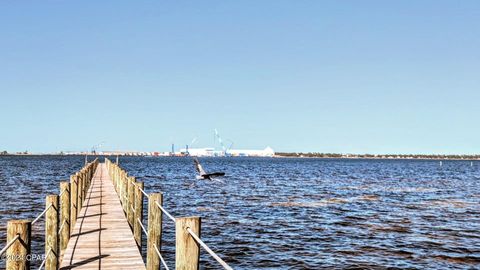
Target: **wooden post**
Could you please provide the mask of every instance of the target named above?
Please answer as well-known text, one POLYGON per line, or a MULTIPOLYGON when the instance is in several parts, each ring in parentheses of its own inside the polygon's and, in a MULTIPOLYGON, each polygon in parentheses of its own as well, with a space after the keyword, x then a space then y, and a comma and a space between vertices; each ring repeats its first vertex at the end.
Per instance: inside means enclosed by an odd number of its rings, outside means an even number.
POLYGON ((88 190, 91 184, 91 180, 92 181, 95 170, 93 166, 92 167, 91 165, 90 170, 88 177, 86 188, 86 196, 88 191, 88 190))
POLYGON ((76 173, 78 185, 77 186, 77 206, 78 204, 77 211, 77 216, 79 215, 82 207, 83 201, 82 201, 83 183, 83 178, 81 173, 79 172, 76 173))
POLYGON ((126 195, 125 202, 126 206, 125 209, 125 214, 127 221, 129 225, 133 225, 130 222, 131 205, 130 202, 130 185, 131 187, 130 177, 125 176, 126 190, 126 195))
POLYGON ((81 174, 79 171, 75 173, 77 182, 77 203, 78 207, 77 212, 77 216, 78 216, 82 207, 82 198, 81 200, 82 194, 82 179, 81 174))
POLYGON ((125 213, 126 214, 127 214, 128 204, 127 206, 128 186, 128 182, 126 177, 122 172, 121 182, 122 180, 122 199, 123 209, 125 213))
MULTIPOLYGON (((114 171, 112 175, 113 175, 113 180, 115 183, 115 187, 118 195, 119 193, 120 195, 120 182, 119 182, 115 171, 114 171)), ((112 170, 115 170, 113 167, 112 166, 112 170)))
POLYGON ((83 197, 83 201, 85 201, 87 195, 88 185, 89 187, 90 171, 91 171, 90 168, 86 170, 84 174, 85 174, 84 189, 83 197))
POLYGON ((126 191, 125 184, 128 183, 124 181, 123 177, 121 177, 120 171, 118 174, 118 181, 120 181, 120 201, 122 204, 123 212, 125 212, 125 189, 126 191))
POLYGON ((147 249, 147 270, 159 270, 160 260, 155 250, 156 245, 160 252, 161 249, 162 223, 162 212, 155 202, 158 202, 158 204, 162 205, 163 199, 163 195, 160 193, 153 193, 149 195, 148 208, 148 226, 147 249))
POLYGON ((123 189, 123 183, 120 178, 119 173, 117 170, 118 169, 114 169, 116 170, 115 174, 116 180, 118 184, 119 195, 119 197, 121 193, 122 195, 123 189))
POLYGON ((86 179, 87 175, 86 169, 85 169, 80 172, 82 180, 82 189, 81 198, 82 202, 81 206, 83 206, 85 195, 85 190, 87 178, 86 179))
POLYGON ((141 226, 139 222, 143 222, 143 198, 144 196, 142 191, 144 187, 144 183, 142 182, 136 182, 135 195, 135 203, 134 224, 134 237, 141 253, 142 249, 141 250, 142 235, 142 230, 141 226))
POLYGON ((135 209, 134 211, 135 203, 135 186, 134 181, 135 183, 135 178, 133 177, 127 177, 128 187, 128 196, 127 215, 127 220, 130 225, 133 232, 134 226, 134 215, 135 209))
POLYGON ((18 235, 20 236, 6 252, 6 270, 30 270, 30 262, 27 257, 31 251, 31 222, 27 220, 9 220, 7 224, 7 244, 14 238, 18 235))
POLYGON ((79 172, 78 173, 78 177, 80 180, 78 186, 78 213, 80 216, 80 210, 82 209, 83 205, 83 194, 85 187, 85 175, 83 170, 79 172))
POLYGON ((92 171, 89 183, 89 187, 91 183, 94 176, 96 172, 97 166, 97 162, 96 160, 92 166, 92 171))
POLYGON ((118 193, 121 194, 122 190, 122 184, 120 180, 119 175, 118 168, 113 165, 112 165, 114 169, 114 174, 115 180, 117 183, 118 189, 118 193))
POLYGON ((120 196, 121 190, 121 184, 118 178, 118 174, 117 169, 116 167, 112 165, 113 172, 113 176, 116 182, 117 182, 118 193, 120 196))
POLYGON ((112 180, 114 183, 115 189, 118 195, 119 194, 120 194, 119 188, 119 184, 118 180, 116 176, 116 172, 114 167, 113 166, 111 162, 110 163, 109 162, 110 166, 109 172, 111 172, 111 176, 112 180))
POLYGON ((198 270, 199 266, 200 246, 189 233, 186 228, 190 228, 196 235, 200 237, 200 217, 186 217, 182 218, 175 218, 175 231, 176 245, 175 258, 176 264, 176 270, 198 270))
POLYGON ((88 183, 89 179, 89 173, 90 169, 86 169, 88 170, 85 170, 84 175, 85 178, 84 185, 83 200, 84 202, 87 194, 88 183))
POLYGON ((86 187, 87 191, 90 184, 92 178, 93 178, 95 168, 94 170, 93 162, 91 166, 89 166, 88 174, 87 185, 86 187))
POLYGON ((66 249, 70 236, 70 222, 71 224, 70 217, 70 183, 66 181, 60 183, 60 194, 62 194, 60 198, 61 216, 60 226, 63 226, 62 230, 60 233, 60 250, 62 251, 66 249))
POLYGON ((121 192, 123 196, 123 181, 122 181, 120 169, 117 167, 115 167, 116 174, 117 180, 119 182, 120 194, 121 192))
POLYGON ((71 233, 72 233, 77 219, 78 209, 78 201, 77 203, 78 195, 77 197, 78 189, 77 175, 72 175, 70 178, 70 188, 71 186, 70 201, 71 205, 70 210, 70 225, 71 233))
POLYGON ((81 192, 80 196, 81 200, 80 208, 83 207, 84 200, 85 196, 85 192, 86 176, 86 172, 87 171, 84 170, 80 171, 81 183, 81 192))
MULTIPOLYGON (((120 172, 118 167, 115 168, 115 173, 119 186, 119 195, 120 193, 123 197, 123 182, 120 176, 120 172)), ((121 201, 123 202, 122 199, 121 201)))
POLYGON ((85 201, 87 193, 89 182, 91 169, 90 166, 85 170, 84 174, 85 174, 84 190, 83 197, 83 201, 85 201))
POLYGON ((117 179, 117 174, 116 176, 117 172, 116 167, 111 164, 113 179, 114 177, 116 181, 117 179))
POLYGON ((59 219, 58 221, 59 199, 59 195, 48 195, 46 198, 46 207, 52 205, 47 211, 45 215, 45 254, 48 254, 51 248, 51 251, 48 257, 46 257, 45 270, 54 270, 58 269, 59 250, 58 245, 58 227, 59 219))
POLYGON ((112 172, 112 169, 109 165, 108 170, 108 171, 110 175, 111 180, 114 186, 115 190, 117 193, 118 195, 118 187, 117 183, 118 184, 112 172))

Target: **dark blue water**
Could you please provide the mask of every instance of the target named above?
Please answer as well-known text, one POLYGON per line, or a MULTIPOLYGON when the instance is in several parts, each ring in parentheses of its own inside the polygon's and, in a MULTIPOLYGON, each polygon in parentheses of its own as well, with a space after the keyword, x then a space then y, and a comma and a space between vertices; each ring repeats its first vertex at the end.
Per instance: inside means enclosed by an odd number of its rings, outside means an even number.
MULTIPOLYGON (((145 182, 146 192, 164 192, 164 207, 177 217, 198 215, 202 217, 202 239, 235 269, 382 269, 389 268, 412 269, 480 269, 480 162, 460 161, 444 161, 441 167, 438 161, 392 160, 377 160, 253 158, 206 158, 201 160, 207 171, 226 171, 224 182, 196 181, 192 160, 188 158, 132 158, 120 158, 120 164, 132 175, 145 182)), ((45 195, 58 192, 58 183, 83 165, 83 157, 0 157, 0 241, 5 244, 5 228, 8 218, 34 218, 43 208, 45 195)), ((173 224, 165 218, 162 248, 169 266, 174 267, 174 253, 173 224)), ((43 222, 34 226, 34 252, 43 252, 43 222)), ((201 252, 202 269, 220 269, 207 253, 201 252)))

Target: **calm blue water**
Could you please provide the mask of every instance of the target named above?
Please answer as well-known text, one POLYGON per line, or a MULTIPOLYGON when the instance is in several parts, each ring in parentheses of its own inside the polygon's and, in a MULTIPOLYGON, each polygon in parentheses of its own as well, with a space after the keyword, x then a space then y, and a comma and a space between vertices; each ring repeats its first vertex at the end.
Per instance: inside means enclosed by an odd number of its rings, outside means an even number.
MULTIPOLYGON (((440 168, 438 161, 389 160, 219 158, 200 159, 207 171, 226 171, 224 183, 196 180, 192 160, 188 158, 120 158, 120 164, 132 175, 145 182, 146 192, 164 192, 164 207, 175 216, 188 216, 197 215, 202 217, 202 239, 235 269, 382 269, 389 268, 412 269, 480 269, 480 161, 470 166, 470 161, 444 161, 440 168)), ((0 157, 0 241, 4 244, 7 219, 20 218, 33 218, 43 210, 45 194, 58 193, 58 182, 65 179, 83 165, 83 157, 0 157)), ((169 265, 174 267, 174 254, 173 223, 165 219, 162 247, 169 265)), ((43 222, 33 226, 34 252, 43 253, 43 222)), ((201 253, 202 269, 220 269, 205 251, 201 253)))

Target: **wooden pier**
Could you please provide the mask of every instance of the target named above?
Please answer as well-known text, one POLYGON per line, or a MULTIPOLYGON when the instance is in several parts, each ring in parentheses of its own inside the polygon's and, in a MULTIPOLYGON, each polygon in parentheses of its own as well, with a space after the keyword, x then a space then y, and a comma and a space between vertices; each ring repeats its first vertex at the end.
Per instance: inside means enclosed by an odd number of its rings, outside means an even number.
POLYGON ((109 175, 105 164, 100 163, 93 177, 82 208, 78 217, 67 247, 63 256, 60 269, 145 269, 145 265, 136 243, 109 175))
POLYGON ((43 217, 45 218, 45 257, 39 269, 53 270, 64 269, 145 269, 150 270, 171 269, 161 254, 163 222, 164 217, 172 222, 168 227, 175 231, 175 269, 184 270, 199 270, 201 246, 226 270, 233 269, 205 244, 200 237, 201 217, 174 217, 163 208, 163 195, 159 193, 147 194, 143 189, 143 183, 139 182, 116 164, 107 159, 101 164, 97 159, 85 165, 79 172, 71 176, 70 181, 60 183, 60 195, 48 195, 46 199, 45 210, 33 220, 9 220, 7 227, 7 244, 0 252, 0 256, 6 254, 6 269, 11 270, 30 269, 31 245, 31 227, 43 217), (145 198, 148 203, 148 213, 146 222, 143 216, 143 203, 145 198), (144 243, 147 251, 142 258, 141 251, 144 243), (145 236, 147 241, 142 241, 145 236))

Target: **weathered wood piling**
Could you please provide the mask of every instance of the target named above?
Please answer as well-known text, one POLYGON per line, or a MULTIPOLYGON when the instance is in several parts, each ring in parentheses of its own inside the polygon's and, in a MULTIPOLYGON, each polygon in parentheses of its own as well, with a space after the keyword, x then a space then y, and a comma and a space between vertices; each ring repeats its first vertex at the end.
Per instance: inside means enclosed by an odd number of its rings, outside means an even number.
POLYGON ((10 220, 7 225, 7 247, 10 243, 10 245, 6 251, 6 270, 23 270, 30 269, 30 260, 27 259, 27 257, 30 253, 31 247, 31 221, 27 220, 10 220))
POLYGON ((70 194, 70 221, 71 219, 70 226, 72 231, 77 219, 78 207, 78 198, 77 194, 78 190, 78 185, 77 176, 73 174, 70 178, 71 193, 70 194))
POLYGON ((143 203, 144 197, 142 191, 144 188, 144 183, 142 182, 137 182, 137 187, 139 187, 135 189, 135 205, 134 210, 135 208, 134 219, 134 237, 136 241, 138 247, 141 252, 142 242, 142 233, 143 211, 143 203))
POLYGON ((161 193, 153 193, 149 195, 148 204, 148 224, 147 247, 147 270, 159 269, 158 268, 160 264, 160 259, 157 254, 155 249, 161 250, 162 222, 162 211, 157 207, 157 203, 161 205, 163 201, 163 197, 161 193))
POLYGON ((59 232, 58 227, 59 219, 58 221, 59 213, 59 195, 48 195, 46 198, 46 209, 48 209, 45 215, 45 252, 46 256, 45 269, 48 270, 55 270, 58 268, 59 256, 59 249, 58 245, 59 241, 59 232))
POLYGON ((175 219, 176 252, 176 269, 197 270, 199 266, 200 249, 199 245, 189 233, 188 229, 192 230, 194 233, 200 237, 200 217, 185 217, 175 219))
POLYGON ((66 247, 68 243, 70 236, 70 223, 71 225, 70 216, 70 184, 68 181, 60 182, 60 208, 61 206, 60 215, 61 219, 60 220, 60 227, 59 231, 60 235, 60 251, 62 252, 66 247))

